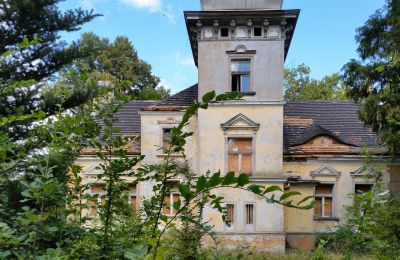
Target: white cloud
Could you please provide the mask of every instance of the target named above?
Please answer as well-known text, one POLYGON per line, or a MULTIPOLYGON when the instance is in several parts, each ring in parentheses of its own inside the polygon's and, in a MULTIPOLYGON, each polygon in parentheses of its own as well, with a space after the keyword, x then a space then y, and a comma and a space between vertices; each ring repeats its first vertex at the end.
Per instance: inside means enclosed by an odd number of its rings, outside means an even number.
POLYGON ((140 8, 147 9, 152 12, 160 11, 162 6, 162 1, 160 0, 118 0, 121 2, 127 5, 131 6, 135 8, 140 8))
POLYGON ((165 87, 166 89, 170 89, 172 93, 170 94, 174 94, 183 89, 187 87, 186 85, 187 83, 187 78, 184 72, 180 70, 176 70, 172 75, 172 77, 169 76, 168 79, 163 77, 162 76, 159 85, 165 87))
MULTIPOLYGON (((166 17, 168 21, 172 24, 176 24, 176 15, 174 10, 171 4, 169 4, 165 6, 163 2, 163 0, 119 0, 121 3, 134 8, 141 9, 146 9, 151 12, 155 13, 159 13, 166 17)), ((94 1, 92 0, 82 0, 85 1, 94 1)))
POLYGON ((176 24, 176 16, 173 9, 171 4, 168 4, 166 9, 165 9, 162 11, 161 11, 163 14, 168 20, 171 24, 176 24))
POLYGON ((191 67, 195 67, 195 66, 194 62, 193 57, 189 56, 184 56, 180 51, 176 51, 172 53, 167 57, 172 60, 173 60, 180 65, 188 66, 191 67))

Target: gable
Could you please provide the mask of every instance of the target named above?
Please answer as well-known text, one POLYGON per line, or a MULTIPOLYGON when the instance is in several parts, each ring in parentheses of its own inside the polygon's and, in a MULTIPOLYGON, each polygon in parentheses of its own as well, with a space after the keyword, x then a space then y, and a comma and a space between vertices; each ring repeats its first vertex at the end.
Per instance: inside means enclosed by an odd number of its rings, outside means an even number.
POLYGON ((341 173, 332 167, 328 165, 324 165, 313 171, 312 170, 310 175, 313 177, 321 176, 328 177, 339 177, 341 173))
POLYGON ((221 124, 221 128, 225 131, 229 129, 252 129, 256 131, 260 126, 260 124, 256 123, 252 120, 246 116, 241 113, 238 114, 226 122, 221 124))

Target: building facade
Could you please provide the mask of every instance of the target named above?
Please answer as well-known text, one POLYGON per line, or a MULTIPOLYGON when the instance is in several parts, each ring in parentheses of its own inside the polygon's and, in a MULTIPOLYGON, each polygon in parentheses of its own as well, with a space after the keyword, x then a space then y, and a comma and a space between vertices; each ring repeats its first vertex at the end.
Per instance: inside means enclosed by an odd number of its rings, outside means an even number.
MULTIPOLYGON (((186 145, 186 157, 192 171, 199 175, 212 171, 244 173, 249 175, 252 183, 265 186, 276 185, 287 191, 300 191, 303 197, 315 196, 316 208, 309 210, 301 210, 268 203, 253 193, 226 188, 215 191, 223 197, 228 210, 229 227, 223 222, 220 213, 206 207, 204 218, 211 221, 224 248, 234 248, 247 245, 262 250, 284 253, 286 246, 302 249, 313 247, 315 235, 346 222, 346 207, 353 204, 352 194, 370 189, 372 183, 363 177, 369 172, 364 166, 364 158, 361 154, 363 147, 369 147, 376 153, 384 152, 373 132, 359 121, 357 114, 358 106, 350 102, 312 101, 306 102, 286 102, 283 96, 283 84, 284 62, 290 46, 300 10, 282 10, 282 0, 201 0, 202 11, 185 12, 185 19, 195 62, 199 71, 198 83, 161 102, 132 101, 118 113, 122 135, 140 135, 140 141, 132 151, 132 156, 140 154, 145 155, 145 163, 154 164, 162 163, 165 154, 157 147, 162 147, 172 127, 178 125, 186 109, 208 92, 214 91, 218 94, 235 91, 243 93, 243 100, 221 102, 210 105, 207 110, 199 110, 185 130, 193 132, 186 145)), ((378 159, 373 163, 383 171, 385 183, 394 191, 400 190, 399 166, 394 165, 388 166, 378 159)), ((82 165, 86 182, 91 182, 98 173, 98 162, 87 154, 83 154, 78 163, 82 165)), ((152 194, 152 183, 141 183, 132 188, 131 200, 135 206, 152 194)), ((180 194, 171 194, 170 203, 180 194)), ((100 192, 94 184, 92 193, 100 192)), ((175 160, 184 160, 178 153, 175 160)))

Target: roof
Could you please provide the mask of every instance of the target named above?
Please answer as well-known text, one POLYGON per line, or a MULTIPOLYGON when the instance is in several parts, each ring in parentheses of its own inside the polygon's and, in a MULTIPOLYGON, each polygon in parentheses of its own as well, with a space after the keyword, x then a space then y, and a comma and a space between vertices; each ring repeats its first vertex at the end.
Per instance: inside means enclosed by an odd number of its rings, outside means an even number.
POLYGON ((198 84, 195 84, 183 90, 161 102, 157 103, 156 107, 157 106, 189 106, 191 105, 198 100, 198 84))
POLYGON ((141 129, 141 121, 139 113, 140 110, 146 107, 151 106, 157 103, 157 101, 155 101, 133 100, 124 105, 116 114, 116 116, 118 119, 114 126, 120 129, 120 135, 125 136, 140 135, 141 129))
MULTIPOLYGON (((380 144, 376 135, 371 128, 365 127, 358 117, 359 106, 350 101, 288 101, 284 108, 284 149, 298 145, 304 144, 313 138, 320 135, 326 135, 332 137, 341 143, 356 147, 373 146, 379 146, 380 144)), ((120 110, 117 115, 120 119, 117 126, 121 128, 122 135, 135 134, 140 134, 140 116, 137 112, 141 109, 152 111, 181 111, 198 100, 198 85, 196 84, 160 102, 150 101, 131 101, 120 110)))
POLYGON ((317 135, 329 135, 335 138, 339 141, 343 143, 359 147, 368 146, 379 146, 378 138, 371 128, 367 127, 359 120, 358 113, 360 106, 350 101, 290 101, 285 105, 284 112, 285 118, 295 118, 313 120, 311 125, 284 123, 284 142, 287 147, 304 143, 317 135))

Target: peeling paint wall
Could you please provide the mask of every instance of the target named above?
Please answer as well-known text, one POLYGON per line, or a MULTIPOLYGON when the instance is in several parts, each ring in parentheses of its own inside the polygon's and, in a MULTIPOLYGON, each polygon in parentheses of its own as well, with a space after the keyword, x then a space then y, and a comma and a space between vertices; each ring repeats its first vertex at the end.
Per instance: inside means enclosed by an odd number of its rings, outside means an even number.
POLYGON ((282 177, 283 149, 283 105, 256 105, 250 106, 245 104, 241 105, 230 105, 227 103, 220 105, 210 106, 208 110, 201 110, 198 114, 198 152, 199 160, 198 173, 205 173, 207 170, 216 171, 220 169, 224 172, 227 172, 225 138, 234 135, 253 136, 253 130, 237 130, 233 132, 229 132, 225 134, 220 124, 225 122, 237 115, 241 113, 260 125, 259 129, 255 133, 255 152, 255 159, 254 176, 263 177, 282 177))
MULTIPOLYGON (((367 184, 373 182, 365 179, 366 172, 362 170, 364 165, 362 158, 356 159, 349 159, 337 157, 328 158, 310 159, 305 162, 284 162, 284 172, 293 175, 299 176, 303 179, 314 179, 324 183, 334 184, 333 194, 334 196, 334 204, 333 209, 334 213, 334 217, 339 219, 337 221, 333 220, 318 220, 313 221, 313 228, 312 232, 322 232, 329 231, 330 228, 346 223, 347 219, 347 214, 346 207, 353 204, 353 199, 351 196, 355 191, 355 184, 367 184), (319 175, 315 171, 324 167, 327 166, 339 172, 339 176, 330 176, 325 171, 319 175)), ((389 184, 389 175, 385 165, 374 165, 379 168, 380 168, 383 173, 385 183, 389 184)), ((295 216, 306 219, 311 217, 309 212, 303 212, 302 217, 299 213, 295 216)), ((290 217, 295 215, 289 213, 284 216, 290 217)), ((287 229, 293 229, 293 225, 288 225, 287 229)), ((285 222, 289 223, 290 221, 285 222)))
POLYGON ((229 51, 235 51, 237 47, 241 45, 245 46, 247 50, 256 50, 256 54, 252 57, 251 72, 251 90, 256 92, 256 96, 249 96, 244 99, 249 100, 254 100, 283 101, 283 80, 284 58, 284 39, 278 39, 276 40, 262 40, 240 41, 236 40, 228 41, 199 41, 198 67, 199 71, 199 98, 206 93, 214 90, 219 94, 231 91, 231 78, 230 64, 231 58, 248 57, 246 56, 237 55, 230 56, 225 52, 229 51))

